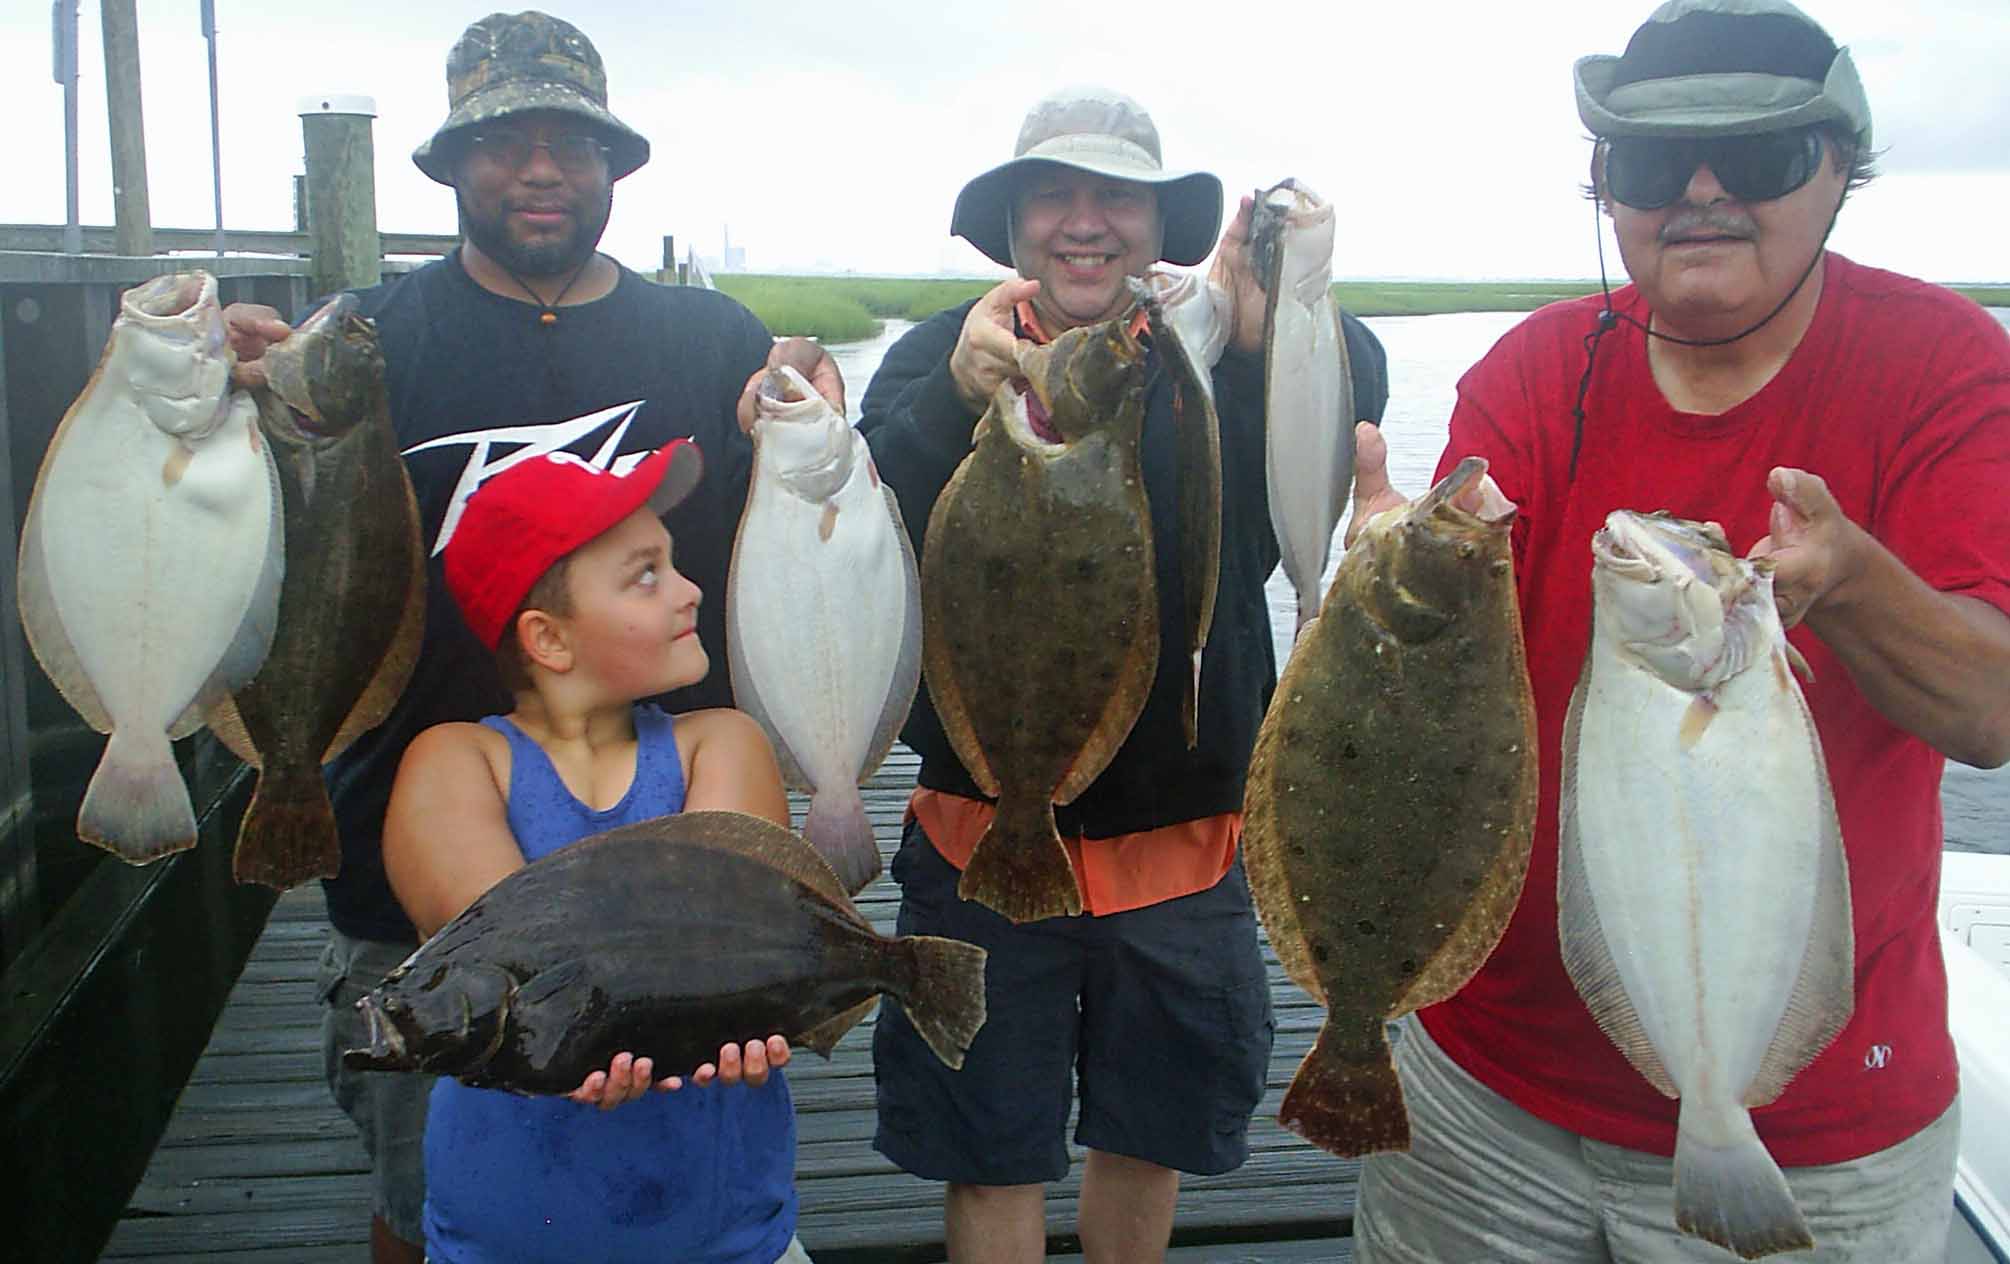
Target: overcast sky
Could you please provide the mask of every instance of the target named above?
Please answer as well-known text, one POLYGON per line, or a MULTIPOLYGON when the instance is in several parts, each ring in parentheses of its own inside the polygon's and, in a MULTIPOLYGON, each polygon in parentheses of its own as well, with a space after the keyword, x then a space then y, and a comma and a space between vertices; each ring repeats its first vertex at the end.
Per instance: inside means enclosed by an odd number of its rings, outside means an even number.
MULTIPOLYGON (((715 256, 727 228, 754 271, 998 272, 946 229, 955 193, 968 177, 1007 158, 1026 106, 1059 85, 1100 82, 1138 98, 1157 119, 1169 167, 1213 170, 1235 194, 1292 175, 1339 204, 1335 275, 1345 277, 1587 277, 1597 274, 1592 212, 1578 193, 1589 148, 1574 109, 1569 68, 1579 54, 1618 51, 1653 6, 1628 0, 1418 0, 1405 4, 1255 2, 1123 4, 1038 0, 970 4, 928 0, 566 0, 550 10, 582 27, 607 60, 612 110, 654 143, 653 162, 619 184, 604 248, 634 268, 657 267, 666 232, 715 256)), ((1855 259, 1937 280, 2010 282, 2010 0, 1816 0, 1807 9, 1853 52, 1871 101, 1884 175, 1843 210, 1832 244, 1855 259)), ((455 232, 452 192, 420 175, 408 155, 445 117, 444 57, 460 30, 490 7, 428 0, 218 0, 225 217, 230 228, 290 228, 292 175, 301 170, 300 97, 343 91, 374 97, 379 226, 388 231, 455 232)), ((152 220, 161 227, 213 226, 206 55, 195 0, 138 0, 152 220)), ((0 184, 0 223, 64 220, 62 93, 50 75, 48 0, 3 0, 0 23, 10 73, 0 80, 0 109, 11 120, 13 176, 0 184)), ((105 225, 112 219, 99 0, 81 0, 81 218, 105 225)))

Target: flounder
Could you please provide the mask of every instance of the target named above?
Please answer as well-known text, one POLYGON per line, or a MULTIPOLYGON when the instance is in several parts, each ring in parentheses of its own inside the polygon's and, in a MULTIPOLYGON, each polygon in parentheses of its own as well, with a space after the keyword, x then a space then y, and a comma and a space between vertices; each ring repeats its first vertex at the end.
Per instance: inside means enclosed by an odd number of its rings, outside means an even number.
POLYGON ((1491 953, 1516 907, 1527 868, 1537 801, 1535 718, 1508 544, 1513 508, 1495 493, 1476 515, 1453 501, 1483 476, 1485 461, 1469 457, 1424 497, 1372 519, 1341 562, 1321 614, 1309 624, 1286 666, 1257 737, 1246 791, 1244 853, 1255 901, 1277 955, 1291 979, 1327 1007, 1327 1017, 1284 1098, 1279 1120, 1324 1149, 1343 1156, 1409 1147, 1409 1119, 1384 1033, 1386 1022, 1457 993, 1491 953))
POLYGON ((471 1085, 535 1094, 568 1094, 622 1050, 652 1058, 663 1074, 685 1074, 716 1057, 720 1046, 780 1034, 825 1056, 883 993, 893 994, 937 1057, 955 1069, 985 1018, 984 950, 960 941, 924 936, 881 937, 852 906, 827 864, 792 833, 757 817, 701 810, 655 818, 579 841, 506 876, 439 931, 356 1004, 370 1026, 370 1046, 343 1053, 350 1067, 450 1074, 471 1085))
POLYGON ((272 455, 255 422, 256 408, 249 394, 229 389, 232 365, 213 276, 198 272, 159 277, 126 291, 98 369, 61 421, 42 462, 27 510, 19 551, 19 606, 29 645, 58 690, 92 728, 111 735, 80 805, 77 834, 134 864, 193 846, 197 825, 170 743, 202 726, 204 707, 257 673, 271 645, 284 569, 282 501, 272 455))
POLYGON ((975 847, 958 892, 1018 922, 1081 912, 1081 893, 1054 819, 1053 804, 1072 802, 1107 767, 1143 709, 1157 666, 1159 631, 1151 521, 1139 460, 1145 389, 1145 352, 1121 319, 1066 331, 1047 346, 1020 345, 1022 379, 1002 385, 975 429, 974 446, 938 498, 928 523, 921 565, 924 675, 950 743, 979 788, 998 799, 995 819, 975 847))

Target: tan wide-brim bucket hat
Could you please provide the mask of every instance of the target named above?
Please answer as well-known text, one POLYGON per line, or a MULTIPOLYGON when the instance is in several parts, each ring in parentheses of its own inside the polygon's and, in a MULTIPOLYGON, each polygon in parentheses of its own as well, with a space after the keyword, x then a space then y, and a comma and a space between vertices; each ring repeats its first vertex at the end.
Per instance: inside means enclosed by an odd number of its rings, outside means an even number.
POLYGON ((1847 49, 1839 48, 1819 25, 1786 0, 1671 0, 1657 8, 1633 35, 1623 56, 1597 55, 1578 59, 1573 74, 1579 117, 1595 137, 1701 138, 1755 134, 1823 123, 1843 124, 1866 149, 1871 142, 1871 115, 1864 89, 1847 49))
POLYGON ((649 161, 650 143, 608 111, 605 71, 598 51, 583 33, 566 21, 534 10, 515 14, 494 13, 468 26, 449 54, 447 65, 450 113, 431 138, 414 150, 413 161, 427 176, 442 184, 453 185, 453 164, 458 155, 454 135, 488 121, 529 111, 550 111, 577 116, 588 123, 608 149, 609 180, 619 180, 649 161))
POLYGON ((1177 265, 1194 265, 1207 258, 1216 244, 1223 213, 1223 187, 1210 173, 1167 171, 1163 165, 1158 132, 1148 113, 1130 97, 1101 88, 1077 87, 1062 90, 1036 103, 1024 118, 1012 159, 971 179, 959 193, 952 216, 951 234, 965 238, 996 263, 1012 267, 1009 214, 1019 171, 1047 163, 1152 186, 1156 193, 1163 230, 1162 259, 1177 265))

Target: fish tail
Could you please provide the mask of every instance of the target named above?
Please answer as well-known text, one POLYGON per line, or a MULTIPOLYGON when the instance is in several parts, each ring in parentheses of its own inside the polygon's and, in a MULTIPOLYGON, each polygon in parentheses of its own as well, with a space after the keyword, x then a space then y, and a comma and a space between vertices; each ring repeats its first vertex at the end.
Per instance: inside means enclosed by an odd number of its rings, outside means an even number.
POLYGON ((952 1070, 961 1070, 967 1050, 986 1019, 985 949, 959 940, 920 935, 903 938, 912 972, 898 992, 906 1017, 937 1057, 952 1070))
POLYGON ((1344 1157, 1408 1149, 1411 1135, 1403 1091, 1385 1042, 1378 1037, 1379 1055, 1368 1061, 1340 1052, 1330 1024, 1324 1025, 1289 1086, 1278 1115, 1280 1123, 1328 1152, 1344 1157))
POLYGON ((882 863, 877 842, 862 799, 855 785, 841 784, 828 789, 819 789, 813 796, 804 825, 804 838, 830 864, 848 894, 856 895, 880 874, 882 863))
POLYGON ((1811 1248, 1815 1241, 1782 1173, 1759 1139, 1747 1111, 1736 1107, 1728 1114, 1686 1096, 1681 1099, 1674 1163, 1675 1218, 1678 1228, 1749 1259, 1785 1251, 1811 1248))
POLYGON ((1072 862, 1056 828, 1051 802, 1043 797, 1023 798, 1001 797, 992 823, 976 845, 958 886, 959 897, 986 905, 1015 923, 1081 913, 1082 901, 1072 862))
POLYGON ((331 803, 317 766, 296 769, 269 767, 260 777, 239 830, 233 858, 233 873, 237 883, 258 883, 283 891, 316 877, 334 877, 340 868, 340 844, 331 803))
POLYGON ((129 863, 142 864, 195 845, 196 827, 192 805, 164 730, 136 731, 126 726, 115 726, 81 803, 77 824, 78 838, 113 852, 129 863))

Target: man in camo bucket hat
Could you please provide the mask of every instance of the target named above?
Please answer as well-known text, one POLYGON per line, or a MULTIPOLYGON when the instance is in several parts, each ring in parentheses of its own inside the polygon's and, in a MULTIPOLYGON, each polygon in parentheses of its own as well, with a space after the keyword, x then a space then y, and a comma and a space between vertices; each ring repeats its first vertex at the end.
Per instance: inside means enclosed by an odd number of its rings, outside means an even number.
MULTIPOLYGON (((1088 1259, 1161 1259, 1172 1230, 1182 1173, 1227 1173, 1247 1158, 1249 1116, 1263 1092, 1273 1029, 1253 907, 1238 850, 1243 784, 1257 726, 1275 678, 1263 581, 1279 560, 1266 503, 1261 295, 1248 260, 1249 198, 1221 237, 1216 275, 1237 299, 1238 320, 1213 374, 1221 453, 1221 545, 1214 619, 1200 673, 1198 742, 1186 740, 1178 679, 1192 669, 1176 601, 1189 579, 1178 547, 1157 551, 1159 681, 1115 758, 1056 818, 1081 880, 1086 915, 1014 923, 957 892, 962 870, 994 812, 947 738, 926 681, 902 735, 923 760, 892 874, 901 887, 900 929, 974 941, 987 948, 987 1019, 960 1071, 944 1074, 897 1004, 885 1004, 873 1038, 879 1113, 875 1147, 912 1175, 945 1182, 945 1236, 951 1260, 1038 1261, 1045 1252, 1044 1186, 1069 1170, 1064 1121, 1079 1096, 1077 1142, 1087 1150, 1076 1222, 1088 1259)), ((935 501, 971 445, 977 420, 1017 370, 1016 348, 1110 321, 1144 331, 1126 282, 1162 261, 1197 265, 1214 249, 1222 218, 1222 186, 1213 175, 1167 169, 1152 117, 1130 97, 1101 88, 1068 88, 1036 103, 1025 115, 1009 160, 972 178, 957 198, 950 229, 1020 276, 912 328, 886 355, 866 394, 859 427, 922 555, 935 501)), ((1162 348, 1148 349, 1141 464, 1156 539, 1177 541, 1178 426, 1162 348)), ((1387 398, 1384 355, 1373 335, 1349 315, 1344 322, 1360 415, 1378 419, 1387 398)), ((1066 533, 1074 523, 1035 523, 1036 533, 1066 533)))
MULTIPOLYGON (((2010 757, 2010 449, 2010 337, 1986 312, 1944 289, 1844 259, 1825 244, 1849 190, 1870 177, 1871 110, 1848 51, 1786 0, 1674 0, 1654 10, 1620 54, 1583 57, 1571 74, 1581 121, 1594 134, 1591 181, 1633 283, 1528 316, 1462 377, 1439 470, 1479 455, 1517 512, 1514 563, 1537 720, 1540 791, 1527 880, 1501 943, 1459 994, 1404 1020, 1395 1056, 1413 1134, 1409 1150, 1365 1159, 1353 1231, 1362 1264, 1704 1261, 1775 1254, 1839 1264, 1937 1264, 1946 1256, 1960 1115, 1936 898, 1943 839, 1939 791, 1947 758, 1993 768, 2010 757), (1672 711, 1591 724, 1599 687, 1573 702, 1591 638, 1593 533, 1606 537, 1599 567, 1647 565, 1601 529, 1615 510, 1659 510, 1720 524, 1733 552, 1766 561, 1781 621, 1811 668, 1797 722, 1758 742, 1716 714, 1730 690, 1670 673, 1645 685, 1703 720, 1692 730, 1672 711), (1721 806, 1657 788, 1733 779, 1811 741, 1824 786, 1763 771, 1721 806), (1620 781, 1647 809, 1614 806, 1620 781), (1630 827, 1629 810, 1666 824, 1630 827)), ((1362 434, 1354 520, 1397 503, 1378 436, 1362 434)), ((1791 691, 1782 651, 1729 635, 1716 661, 1770 654, 1782 696, 1791 691)))
POLYGON ((650 143, 608 111, 605 66, 591 41, 572 24, 538 11, 513 14, 494 13, 469 26, 449 53, 447 68, 450 113, 434 134, 413 153, 413 161, 428 176, 441 184, 454 185, 453 162, 469 128, 514 114, 545 110, 585 120, 607 148, 608 179, 618 181, 649 161, 650 143))
MULTIPOLYGON (((727 662, 722 602, 734 532, 744 508, 752 459, 753 386, 771 364, 792 363, 842 411, 842 382, 827 353, 805 339, 774 340, 753 313, 716 290, 653 284, 597 249, 611 213, 613 184, 648 160, 649 143, 608 110, 605 68, 591 41, 570 23, 536 11, 486 16, 469 26, 447 56, 449 116, 413 157, 425 174, 455 190, 463 242, 445 257, 356 293, 359 314, 374 320, 383 354, 391 418, 419 506, 430 568, 426 632, 409 684, 393 712, 330 765, 328 776, 342 848, 342 870, 324 884, 331 928, 316 980, 325 1009, 321 1041, 332 1095, 356 1125, 371 1162, 371 1254, 375 1264, 422 1260, 429 1216, 424 1150, 431 1076, 349 1069, 340 1054, 369 1041, 354 1002, 417 948, 417 934, 387 871, 382 845, 387 796, 406 748, 424 729, 508 710, 493 655, 458 615, 437 566, 468 500, 490 475, 544 454, 568 457, 617 473, 672 443, 692 439, 704 454, 705 477, 664 519, 677 544, 676 567, 712 598, 699 606, 697 637, 714 664, 727 662)), ((682 1094, 706 1141, 665 1167, 712 1190, 712 1144, 735 1154, 736 1206, 756 1240, 792 1241, 793 1128, 779 1076, 758 1087, 682 1094)), ((241 375, 256 374, 265 345, 290 333, 273 309, 237 303, 225 312, 241 375)), ((655 700, 674 712, 732 705, 728 673, 716 668, 705 680, 655 700)), ((670 1197, 654 1225, 670 1232, 712 1214, 708 1197, 670 1197)), ((448 1159, 448 1172, 464 1191, 471 1170, 448 1159)), ((435 1244, 434 1259, 464 1258, 456 1244, 435 1244)))

